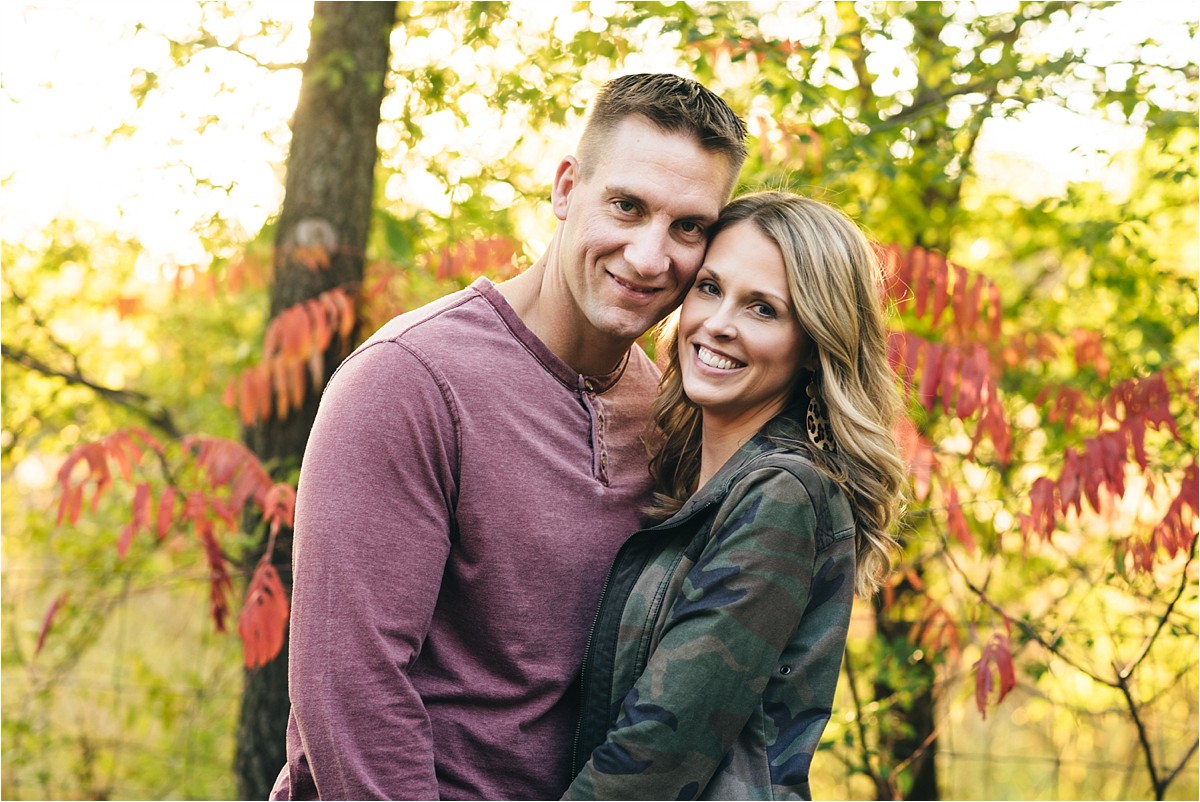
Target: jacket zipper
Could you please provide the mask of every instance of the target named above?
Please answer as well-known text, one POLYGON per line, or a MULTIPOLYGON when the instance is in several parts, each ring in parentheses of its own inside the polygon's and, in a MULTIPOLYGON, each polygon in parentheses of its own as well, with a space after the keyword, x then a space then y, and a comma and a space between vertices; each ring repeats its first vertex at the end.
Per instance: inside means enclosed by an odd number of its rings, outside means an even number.
MULTIPOLYGON (((582 767, 577 768, 585 702, 589 698, 588 691, 589 674, 587 670, 601 613, 615 570, 627 548, 644 533, 679 526, 712 505, 712 500, 707 500, 689 511, 681 517, 676 516, 657 525, 640 530, 629 537, 622 545, 613 559, 606 574, 586 642, 581 668, 580 679, 579 713, 577 720, 571 755, 571 776, 568 782, 573 782, 578 772, 582 767)), ((639 667, 639 673, 644 667, 639 667)))
POLYGON ((588 676, 587 668, 593 645, 594 638, 601 611, 618 559, 629 541, 621 547, 611 563, 604 580, 586 642, 581 668, 580 681, 579 709, 572 749, 571 764, 571 776, 568 782, 573 782, 577 773, 578 757, 583 719, 583 705, 587 698, 588 676))

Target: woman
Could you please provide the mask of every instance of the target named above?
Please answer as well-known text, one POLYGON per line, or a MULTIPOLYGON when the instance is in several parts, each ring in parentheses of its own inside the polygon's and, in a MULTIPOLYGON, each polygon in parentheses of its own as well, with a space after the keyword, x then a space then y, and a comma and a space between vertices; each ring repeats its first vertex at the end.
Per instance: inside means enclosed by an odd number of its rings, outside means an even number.
POLYGON ((665 440, 651 467, 658 489, 651 516, 659 522, 635 534, 621 549, 610 574, 585 655, 581 720, 568 799, 809 798, 808 770, 831 709, 854 596, 870 597, 890 564, 890 529, 898 504, 904 469, 890 430, 900 402, 887 357, 878 265, 863 234, 843 214, 812 200, 779 191, 742 196, 727 207, 715 225, 708 255, 664 342, 669 358, 654 415, 665 440))

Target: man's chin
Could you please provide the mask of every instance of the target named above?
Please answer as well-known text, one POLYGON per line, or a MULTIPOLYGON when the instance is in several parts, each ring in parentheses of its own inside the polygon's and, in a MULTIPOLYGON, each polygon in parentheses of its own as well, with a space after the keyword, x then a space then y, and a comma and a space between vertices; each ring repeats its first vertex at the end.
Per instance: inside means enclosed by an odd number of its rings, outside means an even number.
POLYGON ((597 327, 604 334, 616 340, 623 340, 631 343, 640 338, 666 315, 658 317, 651 317, 643 315, 631 316, 623 316, 619 318, 610 317, 604 326, 597 327))

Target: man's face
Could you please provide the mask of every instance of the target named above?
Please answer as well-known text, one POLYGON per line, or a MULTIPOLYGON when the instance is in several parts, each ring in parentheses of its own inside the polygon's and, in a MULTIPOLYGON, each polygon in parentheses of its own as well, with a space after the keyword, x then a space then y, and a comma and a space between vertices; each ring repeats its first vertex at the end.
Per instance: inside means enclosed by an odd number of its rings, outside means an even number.
POLYGON ((583 177, 580 164, 570 157, 560 165, 553 192, 554 211, 563 224, 559 262, 563 281, 578 324, 588 332, 610 340, 633 341, 677 306, 703 261, 707 229, 716 219, 732 184, 730 165, 723 155, 707 151, 688 136, 664 133, 638 116, 623 120, 611 134, 600 156, 583 177))

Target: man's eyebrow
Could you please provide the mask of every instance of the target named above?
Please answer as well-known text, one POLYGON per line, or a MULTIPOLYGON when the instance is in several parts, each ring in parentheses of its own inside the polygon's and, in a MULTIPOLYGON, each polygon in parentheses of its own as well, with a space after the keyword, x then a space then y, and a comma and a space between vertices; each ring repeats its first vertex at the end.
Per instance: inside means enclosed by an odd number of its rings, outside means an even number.
POLYGON ((606 185, 605 190, 606 194, 610 196, 621 197, 644 206, 644 201, 638 193, 630 188, 624 186, 614 185, 606 185))
MULTIPOLYGON (((648 205, 643 196, 631 188, 619 185, 605 185, 605 194, 610 197, 621 197, 643 207, 648 205)), ((710 225, 716 221, 718 214, 702 214, 683 216, 679 220, 699 222, 706 226, 710 225)))

